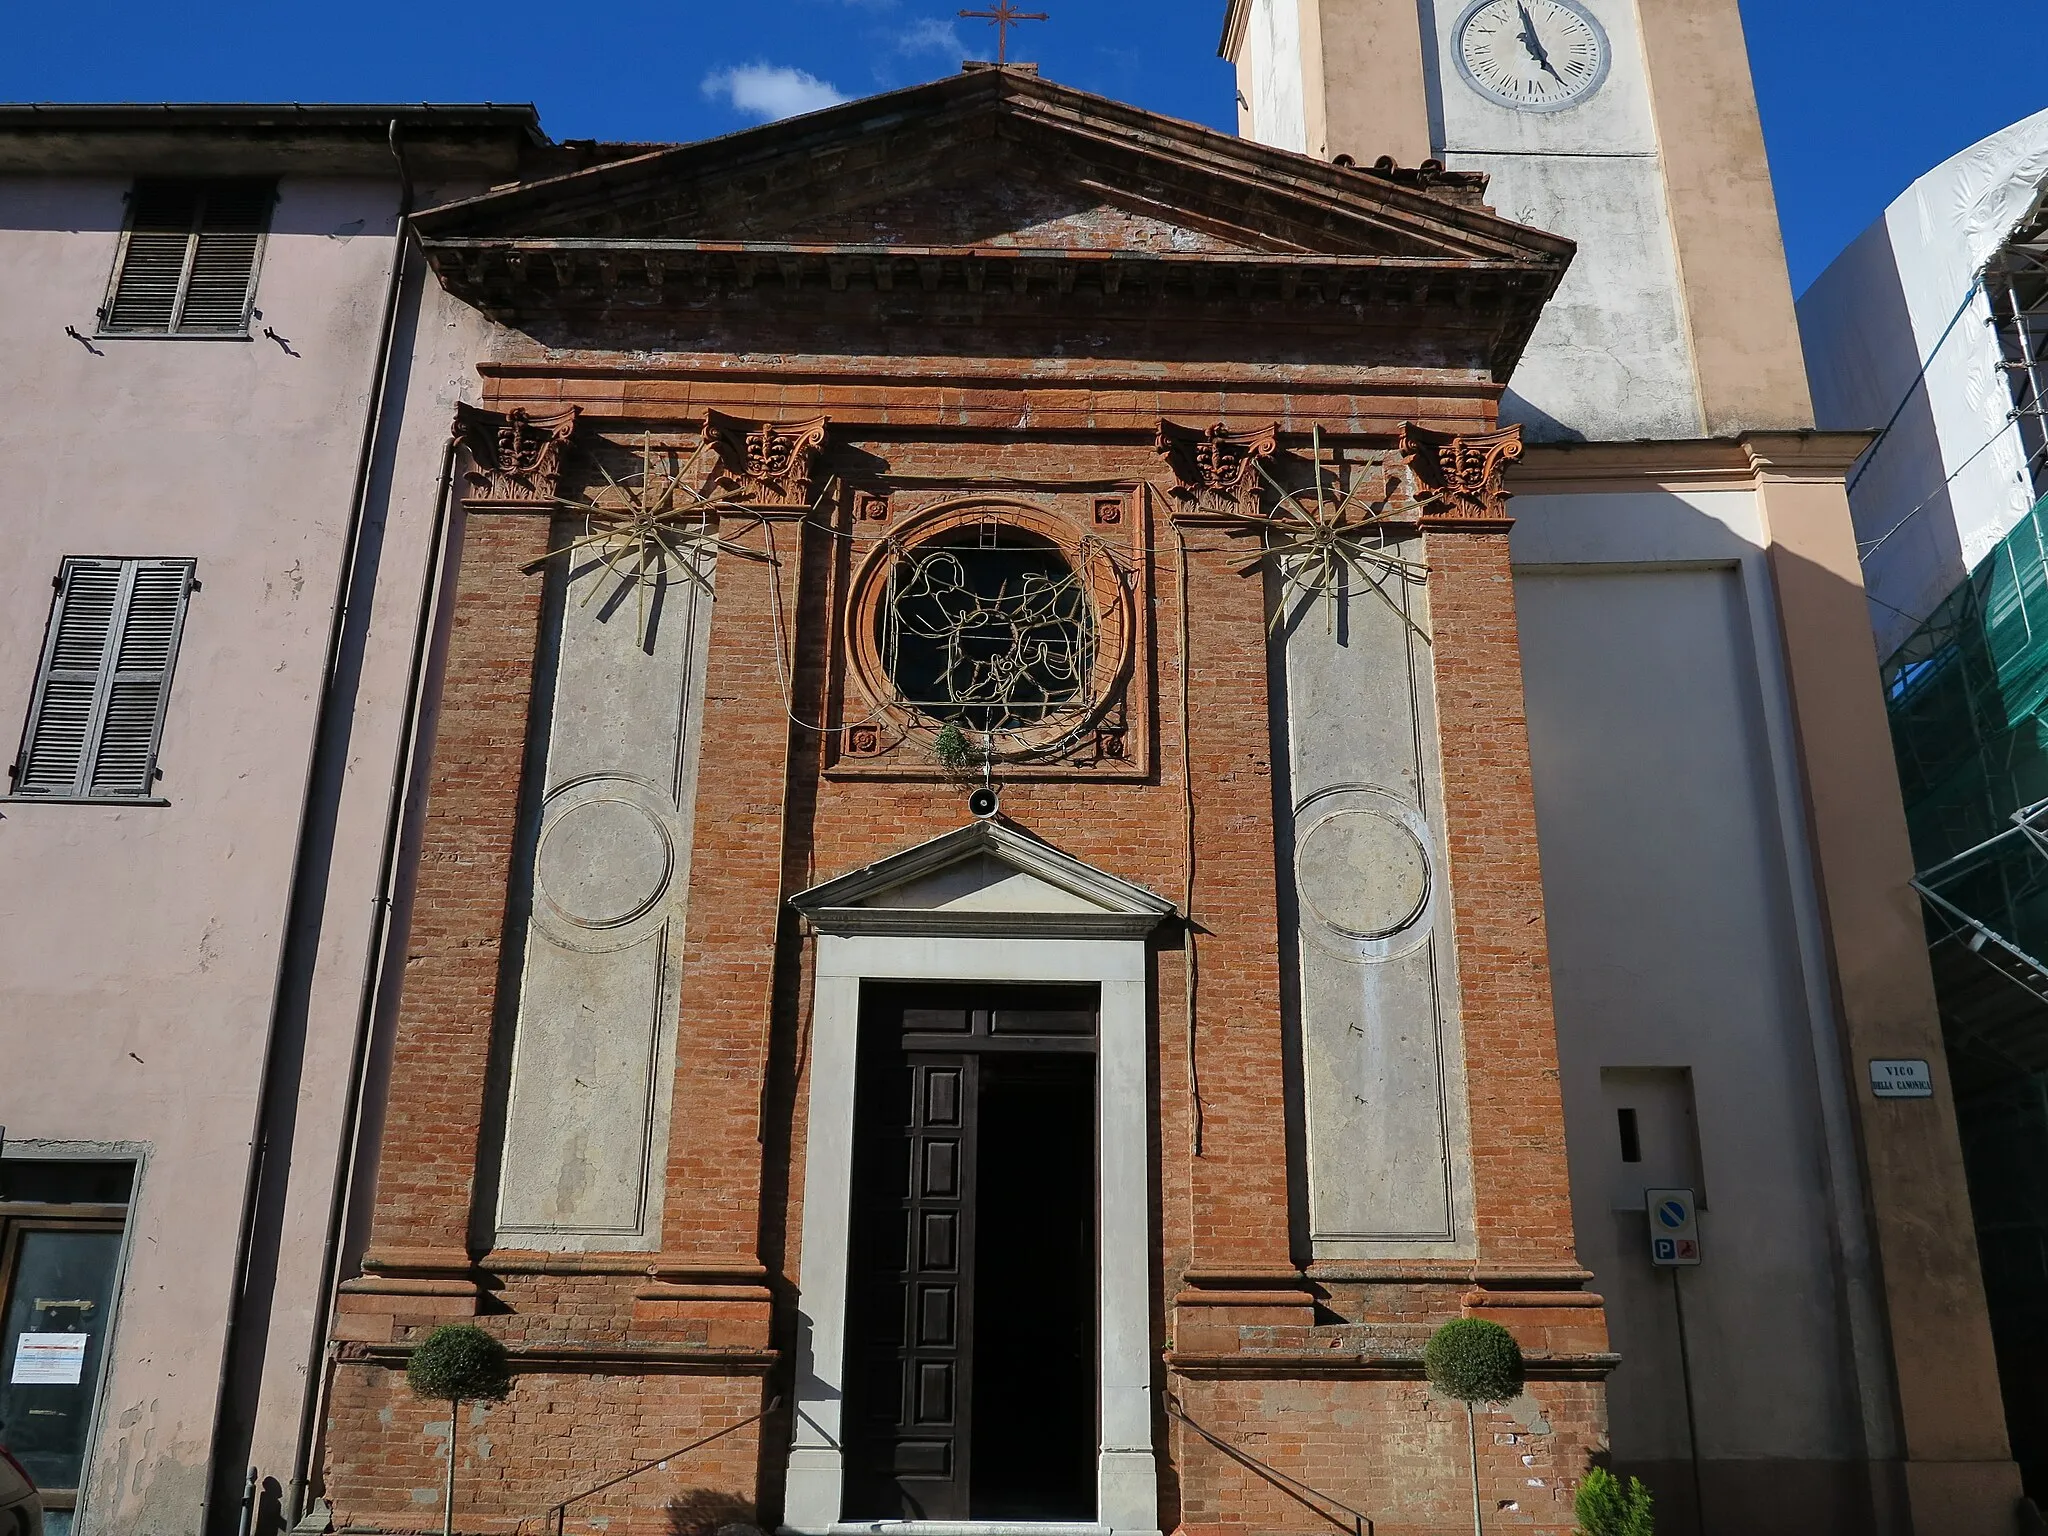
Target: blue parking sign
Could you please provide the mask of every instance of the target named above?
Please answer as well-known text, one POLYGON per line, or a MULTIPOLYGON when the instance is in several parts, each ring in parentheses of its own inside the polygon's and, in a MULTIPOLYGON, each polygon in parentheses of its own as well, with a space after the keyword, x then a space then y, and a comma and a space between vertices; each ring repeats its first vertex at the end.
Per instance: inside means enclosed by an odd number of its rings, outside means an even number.
POLYGON ((1702 1262, 1695 1191, 1674 1189, 1645 1190, 1652 1263, 1658 1267, 1695 1267, 1702 1262))

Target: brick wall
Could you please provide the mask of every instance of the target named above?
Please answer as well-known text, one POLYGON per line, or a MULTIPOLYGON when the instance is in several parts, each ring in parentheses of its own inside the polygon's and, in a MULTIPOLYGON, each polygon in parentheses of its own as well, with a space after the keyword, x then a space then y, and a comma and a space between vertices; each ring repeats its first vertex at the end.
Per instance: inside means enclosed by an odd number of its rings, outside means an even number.
MULTIPOLYGON (((1194 804, 1202 1150, 1195 1156, 1181 939, 1170 934, 1155 957, 1158 1382, 1215 1432, 1374 1517, 1383 1533, 1452 1532, 1469 1523, 1462 1412, 1431 1403, 1413 1358, 1430 1325, 1469 1311, 1498 1317, 1552 1356, 1596 1357, 1606 1344, 1597 1301, 1577 1293, 1506 537, 1444 531, 1428 539, 1481 1251, 1479 1265, 1411 1266, 1399 1285, 1312 1283, 1291 1250, 1264 599, 1259 580, 1231 569, 1248 546, 1215 527, 1177 526, 1153 490, 1171 480, 1149 443, 1162 407, 1189 424, 1271 422, 1384 441, 1404 416, 1449 429, 1489 424, 1492 397, 1473 383, 1394 375, 1373 390, 1290 395, 1249 375, 1240 388, 1027 386, 995 377, 933 382, 909 359, 898 381, 816 374, 733 380, 671 366, 642 371, 507 366, 493 378, 498 404, 573 401, 621 430, 686 431, 707 404, 749 418, 833 417, 830 468, 921 485, 1133 485, 1142 634, 1132 706, 1149 724, 1147 773, 1046 775, 1005 786, 1004 814, 1080 858, 1181 902, 1194 804), (1330 1360, 1370 1357, 1378 1375, 1331 1376, 1330 1360), (1182 665, 1192 699, 1183 757, 1182 665)), ((484 1416, 489 1455, 463 1447, 462 1529, 505 1531, 570 1490, 758 1409, 788 1378, 799 1262, 810 947, 781 908, 787 894, 962 825, 962 786, 911 764, 896 778, 835 772, 820 731, 836 706, 838 616, 863 548, 889 528, 856 526, 842 497, 816 526, 776 522, 774 566, 728 557, 717 579, 662 1254, 573 1259, 463 1252, 480 1131, 540 585, 519 568, 545 548, 541 519, 472 519, 464 556, 372 1245, 379 1272, 350 1283, 326 1445, 326 1489, 342 1524, 386 1530, 435 1526, 446 1410, 410 1401, 398 1371, 405 1343, 443 1316, 479 1312, 523 1362, 514 1398, 484 1416), (563 1350, 604 1351, 604 1361, 560 1369, 563 1350)), ((1604 1443, 1601 1385, 1552 1366, 1517 1420, 1490 1418, 1485 1450, 1490 1522, 1502 1530, 1567 1530, 1565 1487, 1604 1443)), ((1329 1529, 1249 1470, 1194 1442, 1161 1414, 1163 1523, 1206 1533, 1329 1529)), ((774 1419, 598 1506, 611 1531, 664 1529, 663 1501, 691 1485, 776 1506, 788 1425, 774 1419)), ((765 553, 769 527, 734 523, 730 535, 765 553)))

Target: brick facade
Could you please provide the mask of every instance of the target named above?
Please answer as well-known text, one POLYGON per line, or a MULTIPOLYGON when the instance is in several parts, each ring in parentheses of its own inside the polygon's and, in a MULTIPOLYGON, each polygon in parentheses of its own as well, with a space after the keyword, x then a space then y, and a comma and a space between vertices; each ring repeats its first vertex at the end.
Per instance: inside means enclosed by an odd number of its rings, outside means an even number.
MULTIPOLYGON (((1507 1322, 1532 1356, 1532 1397, 1483 1421, 1489 1528, 1565 1533, 1571 1485, 1604 1443, 1605 1326, 1573 1255, 1513 600, 1500 528, 1432 529, 1427 540, 1477 1216, 1477 1260, 1310 1264, 1291 1228, 1290 1100, 1267 597, 1244 529, 1195 515, 1152 444, 1161 420, 1252 430, 1276 422, 1291 463, 1317 427, 1337 446, 1389 452, 1404 421, 1456 435, 1492 428, 1500 385, 1433 332, 1419 289, 1406 289, 1409 335, 1394 366, 1335 356, 1278 364, 1179 342, 1201 307, 1155 313, 1141 367, 1065 352, 880 346, 862 309, 797 358, 743 360, 703 340, 647 359, 612 320, 561 317, 576 347, 507 357, 485 371, 494 411, 581 409, 584 440, 692 439, 711 410, 756 423, 828 418, 819 505, 724 518, 719 534, 773 561, 721 558, 710 642, 664 1226, 658 1255, 489 1252, 487 1180, 494 1030, 507 1029, 516 977, 500 966, 537 650, 546 518, 473 509, 466 532, 369 1258, 345 1293, 323 1473, 338 1529, 411 1530, 438 1526, 447 1409, 413 1402, 401 1379, 407 1346, 440 1320, 469 1315, 514 1347, 517 1385, 505 1405, 466 1412, 457 1443, 460 1529, 511 1534, 580 1489, 758 1413, 789 1391, 800 1265, 812 945, 784 905, 794 892, 959 827, 961 784, 907 757, 892 772, 845 760, 847 588, 873 544, 944 496, 1011 496, 1075 522, 1110 495, 1139 619, 1124 704, 1141 753, 1007 778, 1003 815, 1077 859, 1191 906, 1193 966, 1177 923, 1153 940, 1151 980, 1156 1037, 1154 1284, 1162 1528, 1216 1533, 1349 1530, 1348 1506, 1394 1536, 1457 1531, 1470 1516, 1461 1409, 1433 1401, 1420 1378, 1419 1347, 1433 1324, 1470 1312, 1507 1322)), ((727 1496, 775 1521, 791 1426, 783 1410, 573 1510, 568 1530, 681 1531, 727 1496)), ((828 256, 801 302, 829 306, 846 283, 828 256)), ((1069 277, 1053 279, 1036 324, 1057 327, 1069 277)), ((1491 235, 1483 215, 1449 200, 1435 214, 1491 235)), ((1346 195, 1390 197, 1353 172, 1346 195)))

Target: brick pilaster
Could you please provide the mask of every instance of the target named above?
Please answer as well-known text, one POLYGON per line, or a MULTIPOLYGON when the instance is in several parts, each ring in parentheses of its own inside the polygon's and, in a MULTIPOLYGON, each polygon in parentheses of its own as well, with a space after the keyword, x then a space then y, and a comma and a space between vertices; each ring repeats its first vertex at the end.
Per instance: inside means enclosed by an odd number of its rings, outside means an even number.
POLYGON ((1575 1249, 1524 693, 1507 532, 1430 532, 1426 542, 1451 890, 1454 904, 1479 1256, 1482 1269, 1575 1271, 1575 1249))
POLYGON ((477 1287, 471 1274, 470 1229, 512 863, 517 839, 545 577, 524 570, 549 551, 550 519, 543 514, 471 511, 462 526, 459 569, 429 783, 425 827, 387 1099, 366 1275, 343 1287, 341 1335, 352 1338, 389 1337, 392 1314, 473 1314, 477 1287))
POLYGON ((663 1247, 654 1282, 639 1291, 635 1314, 645 1323, 666 1322, 718 1344, 766 1344, 771 1300, 760 1255, 763 1180, 761 1120, 783 895, 784 825, 792 731, 785 690, 786 648, 796 625, 802 548, 800 511, 769 513, 776 522, 728 520, 721 537, 771 560, 721 554, 705 678, 702 723, 705 769, 698 778, 671 1137, 668 1152, 663 1247))
POLYGON ((1234 1343, 1239 1325, 1308 1321, 1312 1311, 1291 1253, 1281 977, 1273 935, 1279 932, 1265 583, 1232 567, 1246 547, 1213 527, 1176 528, 1186 543, 1187 607, 1189 718, 1187 771, 1194 785, 1194 939, 1198 964, 1194 1071, 1199 1079, 1200 1149, 1190 1165, 1190 1267, 1177 1300, 1176 1347, 1234 1343))

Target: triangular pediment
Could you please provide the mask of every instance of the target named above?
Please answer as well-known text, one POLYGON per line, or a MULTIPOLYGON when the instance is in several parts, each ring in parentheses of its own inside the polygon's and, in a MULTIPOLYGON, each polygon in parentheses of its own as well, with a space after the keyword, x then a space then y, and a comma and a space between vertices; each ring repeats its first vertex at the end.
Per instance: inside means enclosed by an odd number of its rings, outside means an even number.
POLYGON ((1111 250, 1187 254, 1251 254, 1279 249, 1275 242, 1183 211, 1157 206, 1073 176, 1060 176, 1006 147, 968 167, 940 168, 939 178, 913 187, 888 187, 869 200, 823 211, 802 210, 788 226, 773 228, 773 238, 795 244, 856 243, 864 246, 1054 250, 1111 250))
POLYGON ((974 823, 827 882, 790 899, 821 931, 833 933, 912 933, 1022 937, 1140 937, 1174 914, 1173 904, 1145 888, 1091 866, 1014 827, 993 821, 974 823))
POLYGON ((1564 267, 1572 242, 1504 221, 1482 205, 1483 177, 1444 175, 1431 187, 1278 150, 1015 72, 990 70, 956 76, 701 143, 677 146, 430 210, 417 221, 427 244, 497 238, 560 241, 673 242, 795 246, 1115 250, 1175 254, 1403 257, 1564 267))

